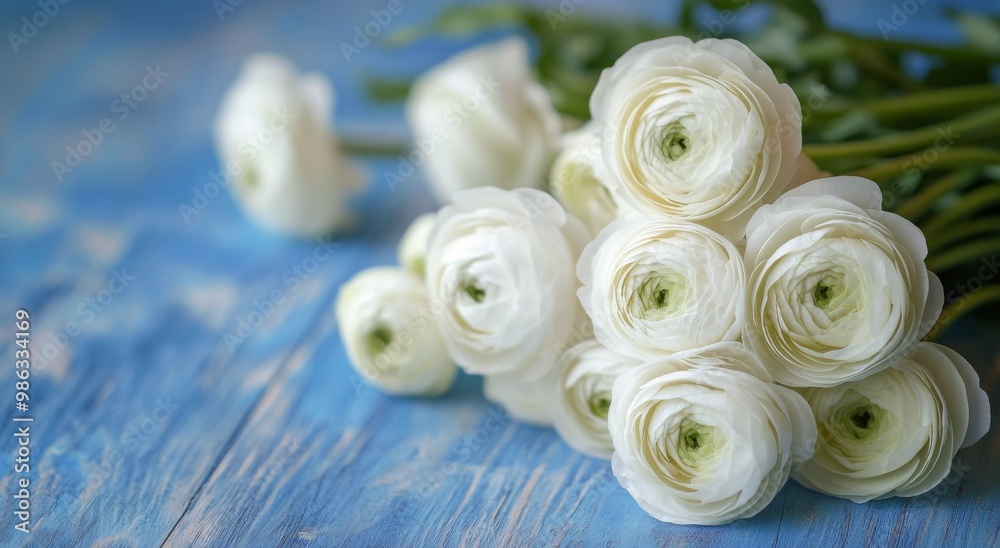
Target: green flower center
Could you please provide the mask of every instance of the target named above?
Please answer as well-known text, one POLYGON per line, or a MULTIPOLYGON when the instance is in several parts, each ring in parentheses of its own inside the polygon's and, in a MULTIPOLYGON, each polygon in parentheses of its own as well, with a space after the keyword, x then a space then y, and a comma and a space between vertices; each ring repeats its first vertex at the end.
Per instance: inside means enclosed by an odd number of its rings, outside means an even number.
POLYGON ((685 434, 684 440, 687 449, 698 449, 702 444, 702 438, 700 433, 696 431, 690 431, 685 434))
POLYGON ((607 419, 611 403, 610 392, 600 392, 598 393, 594 394, 589 398, 588 403, 591 412, 596 416, 607 419))
POLYGON ((885 410, 865 397, 861 398, 853 403, 841 407, 834 413, 834 422, 841 434, 849 439, 862 440, 868 439, 878 433, 881 424, 886 414, 885 410))
POLYGON ((658 308, 661 308, 670 303, 669 302, 670 290, 665 288, 657 291, 654 295, 654 299, 655 303, 658 308))
POLYGON ((865 408, 856 412, 852 415, 851 419, 858 428, 867 429, 875 421, 871 408, 865 408))
POLYGON ((842 277, 828 275, 821 279, 813 289, 813 303, 820 309, 827 310, 843 299, 846 288, 846 283, 842 277))
POLYGON ((385 352, 393 340, 393 333, 389 329, 380 326, 371 331, 368 335, 367 340, 367 345, 368 351, 371 356, 377 356, 385 352))
POLYGON ((250 165, 244 165, 242 167, 244 175, 243 178, 245 185, 248 189, 252 189, 258 186, 259 180, 258 174, 256 170, 250 165))
POLYGON ((426 261, 424 257, 421 257, 416 259, 412 262, 411 266, 415 274, 422 278, 425 276, 426 266, 426 261))
POLYGON ((661 138, 660 145, 661 151, 665 157, 672 161, 676 161, 686 154, 690 147, 690 143, 688 133, 686 127, 679 123, 674 123, 667 127, 664 131, 661 138))
POLYGON ((656 321, 668 317, 682 307, 686 291, 685 278, 674 271, 655 273, 642 282, 638 290, 638 296, 642 314, 645 319, 656 321))
POLYGON ((463 287, 464 290, 475 302, 480 303, 485 299, 486 294, 485 290, 475 286, 474 284, 468 284, 463 287))
POLYGON ((683 419, 679 428, 677 444, 679 456, 684 463, 690 466, 696 466, 703 460, 712 458, 721 447, 724 440, 717 428, 701 424, 689 419, 683 419))

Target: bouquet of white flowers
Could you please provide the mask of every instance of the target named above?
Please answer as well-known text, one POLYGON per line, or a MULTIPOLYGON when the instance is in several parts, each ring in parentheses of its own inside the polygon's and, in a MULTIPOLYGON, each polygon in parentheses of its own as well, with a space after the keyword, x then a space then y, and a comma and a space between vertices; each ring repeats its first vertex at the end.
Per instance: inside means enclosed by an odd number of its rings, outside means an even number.
MULTIPOLYGON (((1000 121, 1000 86, 980 85, 852 106, 805 104, 750 47, 733 39, 658 37, 619 49, 623 41, 656 33, 642 24, 623 33, 607 22, 570 21, 602 39, 604 48, 561 42, 574 32, 554 33, 562 15, 490 6, 458 9, 442 22, 467 31, 483 21, 520 20, 539 37, 541 81, 534 79, 527 42, 519 37, 465 51, 415 80, 405 107, 429 187, 445 206, 414 221, 399 243, 399 267, 378 267, 359 273, 341 288, 335 309, 349 360, 362 377, 389 394, 435 396, 448 391, 459 368, 484 377, 484 395, 521 421, 554 428, 572 448, 610 462, 614 474, 642 508, 657 519, 678 524, 723 524, 760 513, 790 477, 812 490, 856 501, 925 494, 946 479, 957 451, 983 438, 990 424, 989 404, 973 367, 956 352, 926 339, 965 308, 1000 298, 997 286, 954 304, 930 268, 952 268, 1000 244, 997 218, 979 218, 949 232, 944 227, 1000 204, 997 185, 960 190, 985 171, 969 167, 1000 162, 996 150, 966 146, 909 153, 964 133, 982 143, 1000 121), (941 127, 886 131, 871 120, 954 108, 960 104, 977 110, 941 127), (913 191, 894 185, 931 151, 937 166, 960 168, 913 191), (841 143, 858 126, 875 130, 877 137, 841 143), (933 204, 951 195, 952 207, 930 215, 933 204), (616 50, 598 75, 588 68, 616 50), (818 130, 804 127, 808 119, 824 121, 818 130), (948 249, 970 236, 979 240, 948 249)), ((248 214, 268 226, 293 234, 323 234, 348 220, 344 197, 359 188, 357 173, 341 156, 325 119, 333 104, 332 88, 316 75, 298 77, 289 63, 273 56, 253 57, 223 103, 216 130, 219 151, 237 176, 233 191, 248 214), (274 126, 267 117, 280 103, 294 106, 267 153, 245 154, 244 136, 274 126)), ((830 73, 845 70, 835 57, 864 44, 863 39, 833 32, 815 21, 805 1, 788 5, 817 32, 791 52, 770 52, 772 57, 809 51, 830 73)), ((909 80, 890 64, 855 55, 852 62, 908 90, 909 80)), ((802 76, 806 60, 794 57, 776 65, 802 76)))
MULTIPOLYGON (((399 254, 414 272, 363 272, 345 286, 337 304, 351 361, 368 380, 392 392, 438 394, 453 375, 453 365, 431 349, 443 348, 465 372, 484 375, 486 396, 523 421, 553 426, 573 448, 611 461, 615 476, 649 515, 671 523, 722 524, 759 513, 791 476, 811 489, 857 501, 927 493, 947 476, 954 453, 985 435, 990 411, 975 371, 957 352, 921 341, 937 320, 944 302, 942 285, 926 266, 927 244, 921 230, 901 216, 882 210, 882 194, 875 182, 855 176, 825 177, 802 152, 801 109, 795 94, 744 44, 731 40, 670 37, 637 44, 602 73, 590 98, 591 120, 565 136, 548 181, 555 197, 539 189, 539 156, 555 141, 543 137, 556 111, 537 100, 537 87, 500 87, 456 146, 440 150, 426 173, 437 194, 450 201, 432 219, 420 218, 404 239, 399 254), (480 188, 474 165, 503 165, 504 181, 480 188), (389 344, 408 338, 407 359, 379 360, 389 344)), ((417 135, 429 132, 444 95, 467 87, 497 59, 520 78, 511 63, 526 63, 526 48, 511 41, 465 53, 418 81, 408 107, 417 135)))

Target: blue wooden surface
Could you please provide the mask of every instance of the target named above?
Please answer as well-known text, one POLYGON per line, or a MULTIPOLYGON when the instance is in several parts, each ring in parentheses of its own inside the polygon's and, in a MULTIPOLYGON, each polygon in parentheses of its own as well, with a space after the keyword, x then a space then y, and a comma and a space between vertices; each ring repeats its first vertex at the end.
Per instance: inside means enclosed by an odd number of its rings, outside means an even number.
MULTIPOLYGON (((228 195, 216 196, 187 224, 179 212, 219 169, 210 142, 210 122, 244 55, 268 49, 289 55, 301 68, 324 71, 338 88, 337 125, 349 134, 394 140, 406 134, 399 107, 374 105, 363 97, 361 72, 416 74, 467 44, 434 40, 397 53, 372 45, 347 64, 339 49, 384 1, 267 3, 245 0, 219 21, 212 3, 69 2, 17 51, 0 45, 0 174, 0 319, 0 353, 7 362, 0 369, 0 544, 37 546, 266 545, 310 542, 318 545, 477 544, 671 545, 692 544, 997 545, 1000 534, 1000 437, 994 432, 958 457, 959 466, 940 489, 922 498, 857 504, 817 495, 791 483, 767 510, 750 520, 715 529, 666 525, 647 517, 618 485, 606 464, 571 451, 552 431, 519 424, 482 399, 480 380, 462 374, 449 394, 435 400, 387 398, 353 376, 336 331, 331 305, 339 284, 363 267, 394 262, 396 241, 411 218, 435 206, 418 177, 390 192, 381 174, 397 167, 393 160, 366 160, 372 189, 358 200, 359 224, 353 233, 330 241, 293 241, 261 231, 243 219, 228 195), (31 392, 32 534, 13 530, 13 313, 20 306, 31 311, 34 364, 31 392), (59 181, 50 166, 107 116, 116 126, 80 165, 59 181), (111 103, 157 65, 169 76, 122 120, 111 103), (285 295, 265 321, 233 349, 225 339, 276 289, 285 295), (318 245, 334 249, 308 276, 285 274, 308 263, 318 245), (130 281, 116 293, 104 291, 117 275, 130 281)), ((964 322, 945 339, 974 363, 996 407, 1000 399, 1000 359, 996 324, 964 322)), ((832 21, 874 34, 890 3, 825 2, 832 21)), ((955 30, 937 21, 942 3, 929 0, 900 31, 900 38, 954 38, 955 30)), ((669 19, 671 2, 588 0, 584 9, 669 19)), ((390 30, 428 19, 447 2, 411 2, 389 25, 390 30)), ((21 19, 41 9, 33 0, 0 7, 0 30, 20 32, 21 19)), ((946 5, 988 6, 986 0, 946 5)))

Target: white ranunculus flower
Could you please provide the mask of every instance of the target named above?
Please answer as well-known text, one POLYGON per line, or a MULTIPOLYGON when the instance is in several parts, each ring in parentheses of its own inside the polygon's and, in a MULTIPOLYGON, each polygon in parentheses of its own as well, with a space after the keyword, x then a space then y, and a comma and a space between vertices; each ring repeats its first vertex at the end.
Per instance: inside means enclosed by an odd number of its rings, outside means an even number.
POLYGON ((614 196, 601 179, 606 176, 601 163, 599 138, 596 125, 590 124, 563 136, 562 149, 554 161, 550 172, 549 185, 551 191, 570 212, 583 222, 593 236, 619 216, 620 207, 614 196))
POLYGON ((552 419, 546 401, 551 397, 552 387, 552 376, 548 375, 532 381, 523 381, 503 375, 486 375, 484 379, 484 395, 486 399, 503 407, 511 416, 520 421, 540 426, 552 426, 552 419))
POLYGON ((422 278, 425 272, 427 243, 435 222, 436 213, 426 213, 417 217, 408 227, 401 238, 398 249, 398 259, 401 265, 414 274, 422 278))
POLYGON ((769 382, 766 371, 756 358, 739 343, 728 342, 663 357, 625 371, 614 383, 608 421, 615 451, 611 462, 616 477, 645 511, 658 520, 679 524, 719 525, 757 514, 772 500, 788 478, 792 466, 811 457, 816 440, 816 429, 810 408, 803 398, 791 390, 769 382))
POLYGON ((214 124, 214 139, 221 162, 232 180, 230 188, 237 201, 248 216, 265 227, 288 234, 303 236, 321 236, 343 228, 350 219, 345 199, 363 187, 364 181, 360 171, 342 157, 329 125, 333 104, 333 89, 322 75, 315 73, 299 76, 288 60, 273 54, 257 54, 247 59, 238 78, 225 93, 214 124))
POLYGON ((914 353, 890 367, 859 381, 848 382, 831 388, 812 388, 800 390, 815 413, 819 435, 815 455, 792 474, 794 479, 808 488, 861 503, 874 499, 896 496, 909 497, 928 492, 948 476, 957 451, 978 441, 990 427, 990 411, 987 395, 979 386, 978 375, 968 362, 955 351, 933 343, 919 343, 914 353))
POLYGON ((578 296, 593 322, 596 339, 616 352, 641 359, 654 359, 668 352, 685 350, 723 341, 740 339, 743 322, 746 276, 740 251, 726 238, 710 229, 691 222, 661 218, 649 219, 627 217, 609 225, 586 248, 578 265, 578 274, 583 283, 578 296))
POLYGON ((434 316, 452 356, 468 373, 503 375, 522 381, 540 378, 554 366, 558 357, 586 319, 575 296, 578 284, 573 273, 579 254, 587 240, 586 230, 547 193, 530 189, 507 191, 494 188, 479 188, 460 192, 453 197, 454 203, 440 210, 428 246, 426 277, 432 303, 444 310, 434 316))
POLYGON ((353 367, 366 379, 387 393, 399 395, 439 395, 451 386, 457 370, 432 319, 426 289, 422 280, 402 268, 388 267, 377 267, 360 272, 341 287, 336 302, 336 312, 342 339, 353 367))
POLYGON ((923 264, 928 250, 921 230, 898 215, 881 211, 881 193, 875 182, 855 177, 836 177, 817 180, 787 192, 775 204, 762 207, 750 220, 747 229, 746 266, 750 275, 743 341, 758 354, 778 381, 789 386, 830 386, 868 376, 902 358, 933 325, 945 300, 940 282, 923 264))
POLYGON ((562 355, 558 366, 554 383, 555 395, 547 397, 554 426, 562 438, 576 450, 598 458, 609 459, 614 451, 608 426, 608 413, 611 403, 612 386, 618 375, 639 364, 639 361, 609 350, 597 341, 592 339, 575 345, 562 355))
POLYGON ((603 72, 589 102, 594 121, 602 128, 602 153, 610 184, 631 206, 645 213, 697 221, 739 240, 746 221, 756 208, 777 198, 794 175, 801 146, 801 110, 796 96, 787 85, 779 84, 770 68, 744 45, 732 40, 705 39, 694 43, 684 37, 668 37, 636 45, 603 72))
POLYGON ((461 53, 427 72, 416 80, 406 104, 406 115, 418 148, 425 159, 421 167, 433 191, 443 203, 455 193, 471 187, 492 186, 508 189, 525 187, 540 188, 544 182, 551 161, 557 149, 560 129, 560 120, 545 89, 531 77, 527 43, 521 38, 510 38, 498 43, 481 46, 461 53))

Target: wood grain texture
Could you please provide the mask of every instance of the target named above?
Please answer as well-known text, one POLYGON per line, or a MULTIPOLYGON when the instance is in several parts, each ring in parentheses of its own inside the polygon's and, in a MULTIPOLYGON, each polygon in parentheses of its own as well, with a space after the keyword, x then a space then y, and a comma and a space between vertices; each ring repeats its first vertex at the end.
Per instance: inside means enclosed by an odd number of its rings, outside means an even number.
MULTIPOLYGON (((439 400, 382 396, 351 371, 337 332, 331 304, 342 281, 367 266, 394 263, 396 241, 410 220, 435 206, 416 175, 391 192, 383 175, 400 167, 397 159, 366 161, 372 188, 357 201, 357 230, 327 242, 290 240, 265 233, 246 221, 223 191, 186 221, 178 208, 206 189, 217 169, 209 128, 220 97, 246 54, 271 49, 293 57, 301 67, 328 73, 338 88, 336 120, 348 130, 377 138, 404 134, 401 110, 367 102, 358 77, 361 71, 413 75, 467 44, 435 41, 396 53, 373 45, 348 64, 338 50, 385 2, 362 2, 242 3, 220 21, 210 1, 155 6, 121 1, 100 4, 70 3, 16 54, 2 48, 0 85, 5 106, 0 112, 0 320, 21 306, 31 311, 35 364, 32 379, 32 534, 13 531, 13 365, 0 367, 0 395, 0 545, 42 546, 475 545, 788 545, 991 546, 1000 543, 1000 438, 993 429, 981 443, 960 453, 955 471, 938 490, 922 497, 857 505, 788 485, 769 508, 753 519, 718 528, 670 526, 649 518, 618 485, 606 463, 573 452, 550 430, 519 424, 483 399, 480 379, 461 374, 452 390, 439 400), (115 130, 60 182, 50 167, 104 117, 114 118, 115 130), (157 64, 170 75, 123 119, 110 105, 157 64), (331 253, 306 276, 286 274, 316 255, 317 248, 331 253), (263 320, 234 346, 231 337, 258 312, 263 320), (283 297, 268 307, 274 290, 283 297)), ((1000 340, 996 323, 966 322, 951 331, 948 342, 972 361, 991 397, 994 422, 1000 395, 1000 340)), ((658 0, 629 3, 589 0, 587 10, 641 14, 668 13, 658 0)), ((879 5, 844 0, 834 15, 863 27, 880 17, 879 5)), ((396 29, 428 18, 448 1, 414 2, 389 24, 396 29)), ((0 7, 1 18, 11 28, 39 7, 29 2, 0 7)), ((13 355, 12 322, 0 331, 0 356, 13 355)), ((904 33, 933 29, 924 7, 904 33)))

